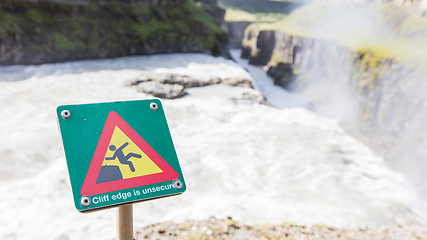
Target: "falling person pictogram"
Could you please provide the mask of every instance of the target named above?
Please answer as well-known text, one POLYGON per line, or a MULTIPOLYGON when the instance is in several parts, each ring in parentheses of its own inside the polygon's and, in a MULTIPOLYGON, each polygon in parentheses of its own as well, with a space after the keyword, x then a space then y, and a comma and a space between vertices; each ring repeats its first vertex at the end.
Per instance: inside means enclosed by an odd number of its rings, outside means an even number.
POLYGON ((124 144, 117 149, 115 145, 111 145, 110 144, 109 149, 114 152, 113 156, 111 157, 106 157, 105 160, 113 160, 117 157, 121 164, 125 164, 129 166, 130 170, 135 173, 135 169, 133 164, 129 159, 133 157, 134 158, 141 158, 141 155, 134 153, 129 153, 126 155, 124 155, 123 150, 123 149, 130 143, 126 142, 124 144))

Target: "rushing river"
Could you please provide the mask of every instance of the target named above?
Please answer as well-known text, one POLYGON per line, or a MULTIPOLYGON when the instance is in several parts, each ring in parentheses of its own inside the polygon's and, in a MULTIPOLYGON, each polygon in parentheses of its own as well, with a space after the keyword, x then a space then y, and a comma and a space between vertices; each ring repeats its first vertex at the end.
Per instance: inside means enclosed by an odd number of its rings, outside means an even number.
MULTIPOLYGON (((202 219, 210 216, 223 217, 229 216, 247 223, 270 223, 291 222, 301 224, 324 224, 336 226, 397 224, 419 223, 422 219, 417 207, 417 200, 410 186, 400 174, 389 169, 382 159, 365 146, 346 134, 338 125, 336 121, 319 116, 302 108, 306 103, 300 96, 287 93, 252 73, 256 90, 219 85, 190 89, 188 95, 180 99, 163 101, 171 132, 187 185, 187 192, 180 196, 136 204, 134 211, 135 227, 166 220, 202 219), (259 92, 275 92, 267 99, 274 103, 282 101, 279 109, 261 104, 255 99, 246 96, 259 96, 259 92)), ((87 61, 31 66, 0 67, 0 111, 2 118, 0 126, 0 161, 2 165, 0 169, 0 239, 113 239, 115 232, 115 209, 81 215, 74 208, 62 146, 57 127, 55 110, 58 105, 67 104, 152 98, 148 95, 137 92, 135 87, 129 87, 125 84, 146 71, 180 73, 207 80, 212 77, 229 77, 252 78, 245 70, 232 61, 200 54, 174 54, 87 61)))

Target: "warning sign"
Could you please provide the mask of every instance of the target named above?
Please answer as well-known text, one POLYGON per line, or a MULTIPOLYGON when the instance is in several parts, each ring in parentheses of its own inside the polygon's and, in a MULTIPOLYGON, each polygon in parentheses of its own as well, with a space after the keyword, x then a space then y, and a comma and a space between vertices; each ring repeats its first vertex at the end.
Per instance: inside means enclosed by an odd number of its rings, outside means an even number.
POLYGON ((60 106, 57 110, 58 118, 71 181, 76 208, 80 211, 85 211, 100 208, 179 194, 185 191, 185 184, 178 161, 161 104, 159 100, 143 100, 135 101, 60 106))
POLYGON ((93 158, 81 190, 82 196, 87 196, 125 189, 140 186, 177 179, 179 176, 177 172, 167 164, 163 158, 129 125, 115 112, 111 111, 107 119, 93 158))

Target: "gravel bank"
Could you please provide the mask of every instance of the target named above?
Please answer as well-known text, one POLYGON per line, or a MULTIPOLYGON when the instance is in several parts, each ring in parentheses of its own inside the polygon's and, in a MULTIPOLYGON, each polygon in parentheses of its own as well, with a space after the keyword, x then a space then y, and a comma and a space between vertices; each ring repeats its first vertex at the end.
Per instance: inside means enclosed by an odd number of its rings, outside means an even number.
POLYGON ((334 240, 338 239, 343 240, 372 240, 376 239, 385 240, 412 240, 427 239, 427 226, 392 226, 374 227, 338 228, 317 225, 308 227, 291 224, 271 225, 273 224, 255 225, 251 226, 240 223, 230 218, 226 219, 219 219, 212 217, 207 220, 200 220, 198 221, 190 220, 180 223, 166 222, 149 225, 138 230, 135 236, 137 240, 146 239, 243 239, 260 239, 295 240, 310 240, 321 239, 334 240))

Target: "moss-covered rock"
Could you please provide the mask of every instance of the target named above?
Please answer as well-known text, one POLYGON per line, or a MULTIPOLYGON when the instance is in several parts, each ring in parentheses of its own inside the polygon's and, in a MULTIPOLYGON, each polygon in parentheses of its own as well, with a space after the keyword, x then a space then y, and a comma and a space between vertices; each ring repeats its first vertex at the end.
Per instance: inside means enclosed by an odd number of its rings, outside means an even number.
POLYGON ((202 52, 217 55, 223 54, 222 46, 227 40, 226 34, 220 27, 216 18, 223 11, 217 6, 215 1, 195 2, 191 0, 127 1, 120 1, 116 0, 75 4, 48 2, 39 2, 15 1, 8 0, 0 2, 0 64, 38 64, 49 62, 94 58, 114 57, 130 55, 180 52, 202 52))

